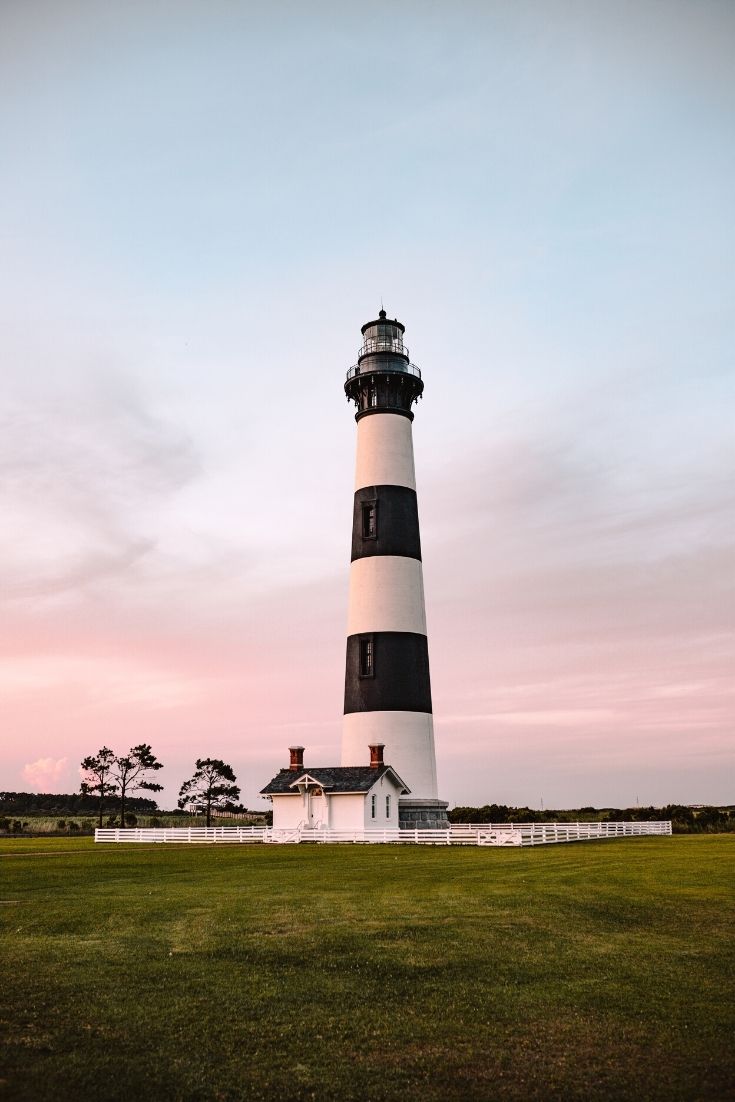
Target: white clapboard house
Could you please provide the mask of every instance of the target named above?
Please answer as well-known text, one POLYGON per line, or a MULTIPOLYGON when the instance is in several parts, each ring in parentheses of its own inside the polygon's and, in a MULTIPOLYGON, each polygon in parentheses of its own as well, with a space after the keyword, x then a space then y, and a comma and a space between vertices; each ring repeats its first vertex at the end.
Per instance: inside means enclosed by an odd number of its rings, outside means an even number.
POLYGON ((260 792, 273 803, 273 830, 326 829, 338 831, 399 830, 398 800, 410 791, 392 767, 383 762, 383 745, 370 745, 370 763, 360 766, 305 767, 303 761, 304 747, 290 747, 290 766, 280 771, 260 792))

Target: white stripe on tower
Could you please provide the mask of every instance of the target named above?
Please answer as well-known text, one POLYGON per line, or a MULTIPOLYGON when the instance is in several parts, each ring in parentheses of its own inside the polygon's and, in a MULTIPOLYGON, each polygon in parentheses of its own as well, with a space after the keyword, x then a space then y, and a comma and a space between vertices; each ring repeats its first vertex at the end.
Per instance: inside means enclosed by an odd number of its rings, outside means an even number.
POLYGON ((355 483, 355 491, 367 486, 394 485, 406 487, 415 491, 416 487, 411 419, 398 415, 376 415, 361 417, 357 424, 357 441, 355 483))
POLYGON ((357 445, 342 753, 342 765, 363 765, 368 745, 384 743, 386 762, 393 766, 410 789, 412 800, 436 801, 437 785, 424 595, 413 452, 411 407, 424 390, 419 370, 411 365, 403 341, 404 326, 381 312, 379 319, 362 327, 364 341, 357 365, 350 370, 344 390, 357 407, 357 445))
POLYGON ((384 757, 387 763, 393 765, 397 773, 410 787, 412 796, 424 799, 437 799, 437 782, 434 741, 433 718, 431 714, 405 711, 368 711, 345 714, 343 722, 342 765, 364 764, 366 754, 365 747, 381 742, 385 743, 384 757))
POLYGON ((426 634, 422 564, 416 559, 392 555, 377 555, 354 560, 351 565, 348 622, 348 635, 384 631, 426 634))

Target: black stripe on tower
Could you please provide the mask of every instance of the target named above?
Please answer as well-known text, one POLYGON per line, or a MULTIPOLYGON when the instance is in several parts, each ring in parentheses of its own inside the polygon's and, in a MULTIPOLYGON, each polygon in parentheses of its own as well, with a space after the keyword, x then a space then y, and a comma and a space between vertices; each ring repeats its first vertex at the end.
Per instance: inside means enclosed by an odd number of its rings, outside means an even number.
POLYGON ((421 560, 421 552, 416 491, 405 487, 388 485, 362 487, 355 492, 354 499, 351 561, 364 557, 379 555, 403 556, 421 560))
POLYGON ((372 711, 407 711, 432 713, 427 636, 420 633, 380 631, 372 633, 359 633, 348 636, 347 642, 344 713, 372 711))

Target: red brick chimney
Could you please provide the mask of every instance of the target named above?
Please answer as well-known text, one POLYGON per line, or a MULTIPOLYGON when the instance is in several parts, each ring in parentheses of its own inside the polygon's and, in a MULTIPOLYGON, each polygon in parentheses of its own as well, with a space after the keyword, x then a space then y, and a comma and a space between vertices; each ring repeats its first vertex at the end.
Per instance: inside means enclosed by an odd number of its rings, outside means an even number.
POLYGON ((290 758, 290 764, 289 769, 292 771, 298 771, 303 769, 303 764, 304 746, 289 746, 290 758))
POLYGON ((384 765, 383 755, 384 747, 383 743, 369 745, 370 755, 370 766, 376 769, 384 765))

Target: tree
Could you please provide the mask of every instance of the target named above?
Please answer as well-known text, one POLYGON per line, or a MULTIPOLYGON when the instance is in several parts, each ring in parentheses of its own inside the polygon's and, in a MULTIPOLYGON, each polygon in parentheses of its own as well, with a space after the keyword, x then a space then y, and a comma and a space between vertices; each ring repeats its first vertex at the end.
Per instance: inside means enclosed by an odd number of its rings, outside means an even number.
POLYGON ((204 807, 206 814, 206 827, 210 826, 212 808, 219 808, 229 801, 237 800, 240 795, 240 788, 235 784, 236 778, 231 766, 218 759, 197 759, 195 774, 181 786, 178 803, 179 808, 194 811, 204 807))
POLYGON ((83 796, 98 796, 98 826, 102 828, 104 800, 106 796, 114 794, 117 790, 117 786, 111 778, 111 773, 116 760, 114 753, 108 747, 104 747, 96 753, 98 754, 85 757, 81 763, 81 767, 84 772, 80 790, 83 796))
POLYGON ((147 773, 159 770, 164 767, 156 758, 152 752, 149 744, 140 744, 129 750, 128 755, 115 756, 111 774, 120 792, 120 825, 125 828, 125 805, 126 795, 131 792, 143 789, 151 791, 161 791, 164 786, 146 779, 147 773))

